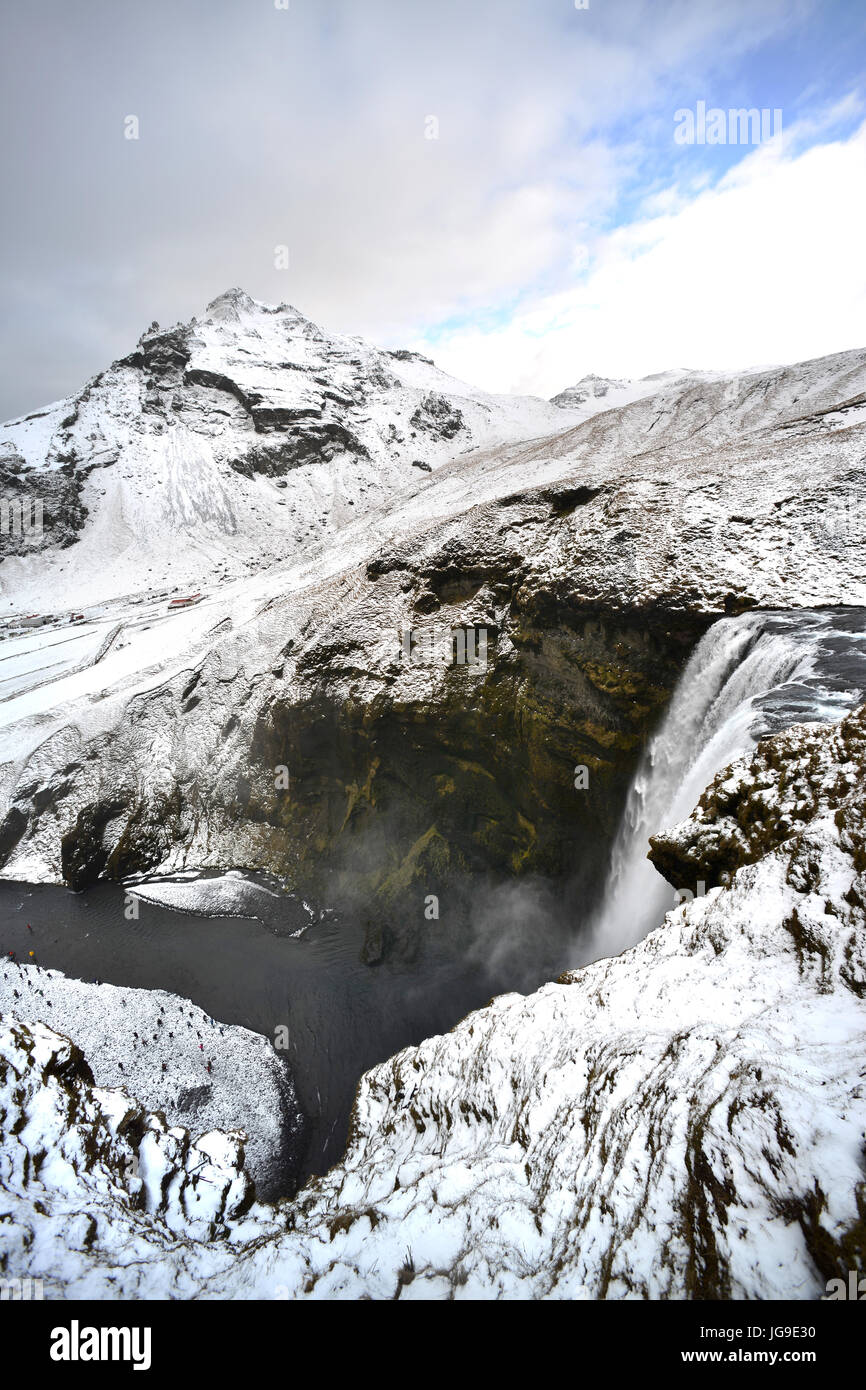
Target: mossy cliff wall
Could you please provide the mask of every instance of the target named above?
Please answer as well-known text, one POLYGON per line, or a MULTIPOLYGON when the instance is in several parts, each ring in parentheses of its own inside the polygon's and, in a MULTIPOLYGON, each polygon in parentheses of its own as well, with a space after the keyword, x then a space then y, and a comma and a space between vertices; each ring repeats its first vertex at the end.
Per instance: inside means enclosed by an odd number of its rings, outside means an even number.
POLYGON ((510 631, 507 655, 493 655, 485 674, 451 669, 434 703, 397 701, 387 695, 366 704, 335 703, 325 687, 298 704, 275 698, 260 713, 251 751, 254 774, 243 816, 256 824, 264 861, 286 873, 315 897, 364 904, 372 920, 385 923, 385 935, 397 933, 408 910, 419 919, 426 895, 457 891, 486 874, 497 880, 532 874, 553 878, 579 878, 590 894, 596 886, 639 752, 666 702, 698 630, 688 625, 673 629, 581 613, 546 628, 527 625, 510 631), (276 786, 279 767, 289 769, 289 788, 276 786))

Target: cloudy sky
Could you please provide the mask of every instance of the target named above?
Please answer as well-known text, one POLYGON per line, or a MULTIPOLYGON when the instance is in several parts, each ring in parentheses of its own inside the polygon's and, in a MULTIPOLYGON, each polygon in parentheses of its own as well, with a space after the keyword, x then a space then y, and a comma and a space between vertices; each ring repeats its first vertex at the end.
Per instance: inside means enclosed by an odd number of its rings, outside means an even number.
POLYGON ((133 344, 148 323, 184 321, 233 284, 268 302, 289 301, 325 327, 428 352, 440 365, 481 386, 550 394, 586 374, 638 375, 672 366, 735 367, 802 358, 866 344, 866 7, 862 0, 599 0, 580 10, 571 0, 149 0, 6 0, 0 25, 3 359, 0 419, 27 411, 70 392, 133 344), (781 109, 783 133, 762 146, 676 143, 675 112, 706 106, 781 109), (275 266, 276 247, 288 247, 288 269, 275 266))

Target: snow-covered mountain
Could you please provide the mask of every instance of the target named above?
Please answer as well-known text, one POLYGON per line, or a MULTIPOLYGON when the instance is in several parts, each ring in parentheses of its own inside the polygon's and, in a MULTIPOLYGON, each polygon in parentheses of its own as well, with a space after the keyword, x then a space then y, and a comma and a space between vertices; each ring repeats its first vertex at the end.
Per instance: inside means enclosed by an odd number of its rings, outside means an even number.
POLYGON ((43 537, 0 537, 0 555, 20 555, 0 565, 0 613, 60 611, 165 587, 209 585, 305 554, 360 515, 389 504, 403 490, 459 453, 491 444, 546 434, 569 423, 555 407, 539 399, 496 396, 475 390, 442 372, 417 353, 379 350, 360 339, 327 334, 289 305, 267 306, 234 289, 214 300, 200 318, 164 331, 153 323, 132 352, 87 383, 77 395, 0 427, 0 486, 5 497, 43 500, 43 537))

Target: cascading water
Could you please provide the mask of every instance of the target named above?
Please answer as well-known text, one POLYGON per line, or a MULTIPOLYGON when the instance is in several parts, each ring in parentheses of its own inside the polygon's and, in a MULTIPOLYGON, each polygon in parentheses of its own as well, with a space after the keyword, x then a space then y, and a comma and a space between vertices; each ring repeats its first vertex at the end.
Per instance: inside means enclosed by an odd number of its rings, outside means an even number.
POLYGON ((582 961, 615 954, 637 942, 658 925, 677 900, 672 889, 647 860, 649 836, 682 820, 690 813, 716 772, 752 748, 760 737, 800 721, 828 722, 840 718, 862 700, 866 686, 866 612, 855 609, 815 612, 750 614, 717 621, 701 639, 682 675, 662 724, 649 742, 632 783, 614 844, 601 908, 592 926, 582 961))

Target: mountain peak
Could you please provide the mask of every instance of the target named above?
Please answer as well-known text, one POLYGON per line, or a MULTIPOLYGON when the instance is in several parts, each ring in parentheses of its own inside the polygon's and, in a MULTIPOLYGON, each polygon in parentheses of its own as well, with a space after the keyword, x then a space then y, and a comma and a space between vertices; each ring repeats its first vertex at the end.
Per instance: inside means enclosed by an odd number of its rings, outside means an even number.
POLYGON ((241 288, 233 287, 218 296, 208 304, 205 311, 208 316, 220 319, 229 319, 266 310, 270 307, 255 300, 241 288))
POLYGON ((306 321, 304 316, 292 305, 286 302, 273 305, 255 299, 240 287, 232 287, 213 299, 207 306, 205 312, 206 316, 219 321, 237 321, 242 318, 265 315, 281 315, 295 319, 306 321))

